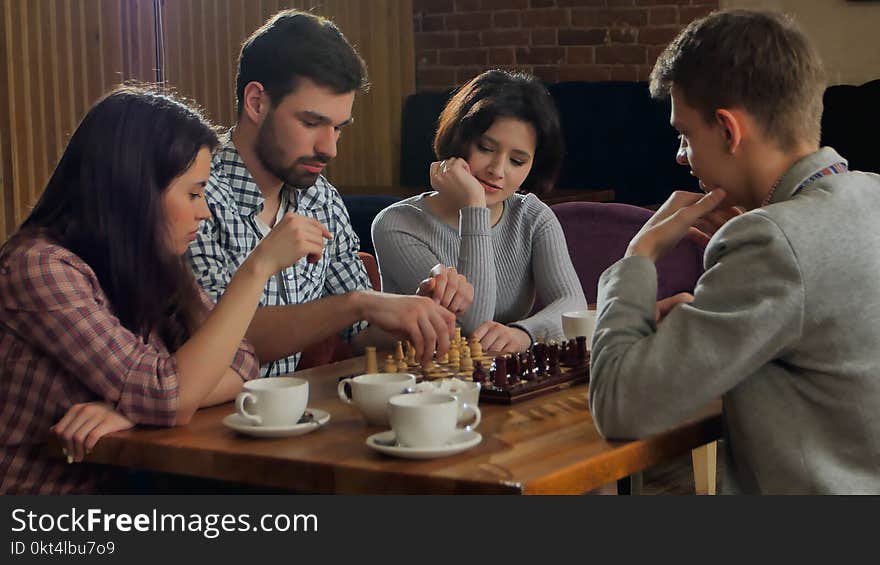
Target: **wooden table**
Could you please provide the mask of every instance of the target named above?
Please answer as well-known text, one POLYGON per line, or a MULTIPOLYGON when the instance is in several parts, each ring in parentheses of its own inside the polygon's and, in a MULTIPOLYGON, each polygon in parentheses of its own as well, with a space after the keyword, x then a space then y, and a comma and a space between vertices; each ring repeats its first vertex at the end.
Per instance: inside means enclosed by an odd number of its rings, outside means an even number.
POLYGON ((391 458, 375 452, 365 445, 366 437, 382 429, 366 426, 357 409, 338 400, 336 394, 337 378, 362 372, 363 357, 296 372, 310 381, 310 406, 330 412, 332 421, 319 430, 302 436, 279 439, 260 439, 241 436, 223 426, 221 419, 234 411, 232 403, 199 411, 188 426, 168 429, 136 429, 109 435, 102 439, 87 460, 93 462, 306 492, 335 493, 369 493, 580 494, 646 469, 652 465, 720 438, 720 401, 708 407, 689 422, 658 436, 631 442, 606 442, 597 432, 587 407, 587 385, 575 386, 511 406, 481 403, 483 443, 468 451, 444 458, 420 461, 391 458))

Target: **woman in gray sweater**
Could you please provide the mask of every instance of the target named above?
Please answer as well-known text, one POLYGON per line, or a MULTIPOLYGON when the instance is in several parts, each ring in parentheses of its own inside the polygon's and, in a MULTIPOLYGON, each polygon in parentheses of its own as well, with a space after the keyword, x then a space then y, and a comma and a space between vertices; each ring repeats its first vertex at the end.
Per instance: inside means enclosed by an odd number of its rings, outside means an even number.
MULTIPOLYGON (((553 185, 562 158, 562 139, 558 116, 550 95, 538 80, 527 74, 493 70, 477 76, 458 90, 441 114, 434 142, 435 153, 440 161, 432 163, 430 173, 432 191, 398 202, 377 215, 372 226, 372 235, 381 274, 383 291, 411 294, 438 264, 452 266, 474 286, 474 300, 469 309, 458 316, 464 333, 479 340, 484 350, 515 352, 524 350, 539 337, 556 340, 562 336, 561 315, 565 311, 586 309, 586 300, 568 254, 562 229, 554 213, 533 194, 520 194, 520 188, 539 193, 553 185), (536 298, 545 306, 532 314, 536 298)), ((446 307, 455 304, 455 296, 448 292, 436 297, 446 307)))

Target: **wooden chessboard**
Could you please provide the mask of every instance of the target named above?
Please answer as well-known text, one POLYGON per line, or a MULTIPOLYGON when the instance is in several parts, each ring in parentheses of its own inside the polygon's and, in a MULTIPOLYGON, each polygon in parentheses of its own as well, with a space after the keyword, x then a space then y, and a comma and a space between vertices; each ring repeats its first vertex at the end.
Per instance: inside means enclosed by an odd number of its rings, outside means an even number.
MULTIPOLYGON (((528 374, 523 370, 518 371, 514 382, 503 386, 497 386, 490 380, 481 383, 480 402, 512 404, 589 381, 589 352, 583 359, 565 360, 560 358, 557 372, 552 374, 533 371, 528 374)), ((450 364, 436 363, 431 368, 422 371, 420 367, 413 367, 411 372, 429 380, 456 377, 465 380, 471 380, 470 376, 458 372, 458 368, 450 364)), ((495 358, 504 354, 497 352, 489 352, 472 360, 476 363, 480 361, 488 376, 494 367, 495 358)))
POLYGON ((554 376, 548 376, 528 381, 522 380, 517 384, 504 388, 498 388, 490 384, 482 386, 480 394, 480 402, 503 404, 513 404, 555 391, 565 389, 575 385, 589 382, 589 360, 584 364, 569 366, 561 366, 559 374, 554 376))
MULTIPOLYGON (((576 341, 534 345, 526 352, 518 356, 505 355, 497 352, 482 353, 471 359, 475 368, 479 364, 482 369, 479 379, 476 370, 462 371, 459 363, 435 360, 431 367, 423 368, 414 362, 414 356, 393 372, 410 372, 417 377, 417 381, 456 378, 464 380, 479 380, 481 384, 480 401, 489 403, 512 404, 558 390, 589 381, 589 354, 586 350, 585 337, 576 341), (510 365, 504 373, 506 377, 498 380, 496 366, 498 362, 510 365), (524 356, 531 360, 527 365, 524 356), (517 357, 520 361, 514 361, 512 357, 517 357), (550 357, 556 360, 551 364, 550 357)), ((385 352, 379 357, 374 350, 367 355, 367 372, 371 359, 375 363, 386 356, 390 359, 391 354, 385 352)), ((377 364, 378 371, 383 369, 377 364)))

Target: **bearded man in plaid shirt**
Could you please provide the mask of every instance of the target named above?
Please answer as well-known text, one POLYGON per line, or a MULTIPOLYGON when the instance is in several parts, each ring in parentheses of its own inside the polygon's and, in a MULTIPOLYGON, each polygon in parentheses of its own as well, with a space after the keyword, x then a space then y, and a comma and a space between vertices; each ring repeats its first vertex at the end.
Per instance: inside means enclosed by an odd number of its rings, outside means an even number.
POLYGON ((336 144, 343 129, 352 123, 351 111, 356 91, 367 87, 365 64, 334 24, 323 18, 291 9, 277 14, 245 41, 239 57, 237 82, 238 122, 221 140, 221 146, 213 158, 211 176, 205 194, 212 216, 203 224, 189 251, 196 278, 212 297, 219 301, 232 275, 257 244, 285 214, 293 214, 297 229, 308 238, 324 243, 323 254, 308 257, 269 280, 247 335, 262 363, 262 376, 276 376, 295 370, 301 350, 338 332, 358 350, 367 345, 391 346, 391 334, 412 340, 423 363, 429 362, 434 351, 446 352, 457 314, 467 309, 473 299, 473 287, 453 269, 438 265, 417 291, 424 296, 391 295, 372 291, 366 271, 358 255, 359 242, 339 193, 321 174, 326 164, 336 155, 336 144))

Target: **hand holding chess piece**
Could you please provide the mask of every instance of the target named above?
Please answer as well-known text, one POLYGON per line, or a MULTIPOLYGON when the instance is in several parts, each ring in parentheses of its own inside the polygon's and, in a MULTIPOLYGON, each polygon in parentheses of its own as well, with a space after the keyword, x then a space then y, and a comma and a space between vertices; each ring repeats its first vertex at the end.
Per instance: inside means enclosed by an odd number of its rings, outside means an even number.
POLYGON ((455 315, 429 298, 422 296, 411 296, 369 291, 359 291, 352 294, 357 308, 358 318, 393 335, 407 338, 413 343, 420 363, 429 363, 435 350, 446 351, 449 345, 448 337, 455 327, 455 315))
POLYGON ((272 230, 253 251, 251 255, 257 264, 264 265, 268 268, 270 273, 275 273, 297 262, 305 256, 310 264, 320 261, 324 248, 324 240, 331 240, 333 237, 326 227, 315 219, 310 217, 288 212, 276 223, 272 230))

